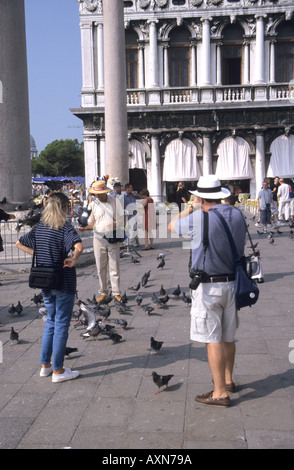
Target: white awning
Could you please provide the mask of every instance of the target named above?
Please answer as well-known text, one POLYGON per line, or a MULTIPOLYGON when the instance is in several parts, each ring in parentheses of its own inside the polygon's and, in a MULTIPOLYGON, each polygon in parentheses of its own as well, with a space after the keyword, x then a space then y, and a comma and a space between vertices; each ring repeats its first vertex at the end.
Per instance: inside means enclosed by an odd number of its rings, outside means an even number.
POLYGON ((219 145, 217 151, 219 156, 217 161, 216 174, 221 180, 227 180, 248 179, 255 178, 249 156, 250 150, 249 144, 242 138, 237 136, 232 138, 231 136, 224 139, 219 145))
POLYGON ((267 173, 267 177, 273 178, 276 176, 286 178, 292 178, 294 175, 294 135, 285 136, 287 135, 281 135, 275 139, 272 143, 270 147, 271 157, 267 173))
POLYGON ((197 150, 192 141, 185 139, 176 139, 170 142, 166 148, 163 169, 163 181, 192 181, 199 180, 201 173, 197 157, 197 150))
POLYGON ((146 154, 144 145, 140 142, 136 140, 131 140, 129 143, 129 168, 132 169, 138 168, 142 169, 146 169, 146 160, 145 156, 146 154))

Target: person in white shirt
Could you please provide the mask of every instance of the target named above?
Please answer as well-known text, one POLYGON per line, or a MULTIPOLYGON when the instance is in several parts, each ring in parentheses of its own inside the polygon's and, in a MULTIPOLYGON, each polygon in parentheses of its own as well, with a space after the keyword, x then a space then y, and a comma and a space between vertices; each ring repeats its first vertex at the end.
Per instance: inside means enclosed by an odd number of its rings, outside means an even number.
POLYGON ((94 230, 93 245, 98 277, 100 285, 99 293, 100 295, 97 299, 97 303, 103 303, 108 294, 107 279, 107 267, 109 268, 109 272, 112 294, 117 301, 121 301, 120 282, 120 271, 119 267, 120 257, 120 241, 113 242, 114 234, 116 230, 116 236, 123 238, 124 218, 124 209, 118 198, 116 198, 110 195, 111 189, 107 187, 105 180, 93 181, 92 185, 88 192, 96 196, 95 200, 89 204, 88 209, 91 209, 91 213, 88 219, 88 225, 84 227, 79 227, 79 231, 94 230))
POLYGON ((279 182, 280 184, 277 195, 278 195, 279 199, 279 221, 283 221, 283 215, 286 222, 288 222, 290 217, 290 187, 289 185, 285 183, 283 178, 280 178, 279 182))

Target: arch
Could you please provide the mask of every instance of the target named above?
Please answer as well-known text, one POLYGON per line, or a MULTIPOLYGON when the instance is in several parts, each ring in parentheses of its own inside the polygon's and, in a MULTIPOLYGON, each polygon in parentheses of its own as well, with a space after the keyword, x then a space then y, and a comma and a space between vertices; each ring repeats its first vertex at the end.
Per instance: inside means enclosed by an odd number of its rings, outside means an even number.
POLYGON ((144 144, 138 140, 132 138, 129 142, 129 169, 142 169, 146 170, 146 150, 144 144))
POLYGON ((127 88, 130 89, 138 88, 138 63, 139 59, 138 54, 138 37, 137 33, 134 29, 130 29, 125 31, 125 36, 126 70, 126 78, 127 88))
POLYGON ((254 174, 252 168, 249 155, 250 153, 250 147, 247 141, 241 137, 237 136, 229 136, 221 141, 217 149, 218 159, 217 158, 216 175, 222 180, 232 180, 249 179, 254 178, 254 174))
POLYGON ((195 145, 191 140, 184 138, 182 139, 178 138, 171 141, 166 147, 164 156, 163 171, 163 181, 197 181, 201 175, 200 167, 197 158, 197 149, 195 145))
POLYGON ((287 135, 283 134, 275 138, 271 144, 270 148, 271 156, 269 165, 267 173, 267 177, 274 177, 277 175, 280 177, 288 178, 292 178, 294 175, 294 161, 293 157, 294 153, 294 135, 291 134, 287 135))
POLYGON ((238 85, 242 83, 242 59, 243 39, 243 35, 244 31, 240 23, 236 23, 232 24, 228 24, 223 28, 222 35, 222 85, 238 85))

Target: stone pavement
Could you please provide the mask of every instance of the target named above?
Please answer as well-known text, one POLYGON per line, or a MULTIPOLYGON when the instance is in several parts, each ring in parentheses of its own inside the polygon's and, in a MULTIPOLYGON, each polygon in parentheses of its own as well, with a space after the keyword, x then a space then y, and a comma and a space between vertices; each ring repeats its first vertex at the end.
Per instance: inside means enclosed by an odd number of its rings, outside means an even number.
MULTIPOLYGON (((211 407, 195 403, 194 396, 212 390, 205 346, 189 341, 189 312, 181 298, 170 297, 167 309, 157 309, 149 317, 134 301, 134 295, 128 288, 136 284, 147 270, 151 269, 150 281, 140 291, 143 296, 143 305, 150 304, 152 293, 158 293, 162 284, 169 294, 178 284, 187 294, 189 281, 187 267, 189 253, 178 239, 157 240, 153 251, 140 251, 140 264, 132 264, 128 256, 121 259, 122 291, 127 290, 129 314, 119 315, 111 303, 111 318, 123 317, 129 322, 125 331, 120 331, 124 341, 114 345, 108 337, 101 336, 96 340, 84 340, 80 335, 84 328, 75 328, 75 322, 71 323, 68 346, 77 347, 79 351, 64 361, 66 366, 79 370, 81 375, 78 379, 54 385, 49 378, 39 378, 39 361, 43 322, 32 300, 34 291, 28 287, 28 274, 10 270, 0 276, 1 287, 0 314, 0 338, 2 349, 2 362, 0 366, 0 449, 117 449, 165 449, 176 450, 220 448, 225 449, 294 448, 294 361, 289 342, 294 339, 293 292, 294 276, 293 262, 294 240, 289 238, 289 227, 281 227, 282 235, 276 234, 274 244, 270 245, 265 235, 258 235, 253 222, 247 214, 253 241, 259 243, 266 280, 260 285, 260 299, 255 307, 241 310, 237 341, 235 380, 238 386, 237 393, 231 395, 233 405, 229 408, 211 407), (153 370, 161 374, 175 374, 168 387, 157 394, 151 375, 153 370), (20 300, 24 308, 22 315, 8 316, 8 305, 20 300), (150 336, 165 342, 159 355, 150 350, 150 336), (9 337, 11 325, 20 335, 20 343, 11 347, 9 337), (158 270, 156 257, 161 252, 165 252, 166 266, 158 270)), ((89 262, 78 267, 78 295, 83 301, 98 293, 95 264, 89 262)))

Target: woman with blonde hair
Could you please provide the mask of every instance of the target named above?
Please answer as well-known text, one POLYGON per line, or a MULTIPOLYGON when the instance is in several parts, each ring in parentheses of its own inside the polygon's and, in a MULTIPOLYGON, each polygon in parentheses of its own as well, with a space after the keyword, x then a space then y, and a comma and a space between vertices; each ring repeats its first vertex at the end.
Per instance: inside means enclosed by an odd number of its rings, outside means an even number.
POLYGON ((76 291, 76 275, 75 264, 84 249, 80 237, 67 219, 67 213, 69 205, 69 199, 62 193, 54 193, 49 196, 40 222, 28 233, 22 236, 16 243, 17 248, 27 253, 36 255, 36 266, 61 266, 63 275, 61 282, 57 289, 47 290, 42 290, 44 302, 47 312, 47 318, 43 334, 41 352, 41 366, 40 377, 48 377, 52 373, 52 382, 61 382, 78 377, 79 373, 63 366, 66 344, 68 336, 68 331, 73 309, 76 291), (50 362, 53 355, 53 363, 50 362), (71 257, 68 255, 72 251, 71 257))

